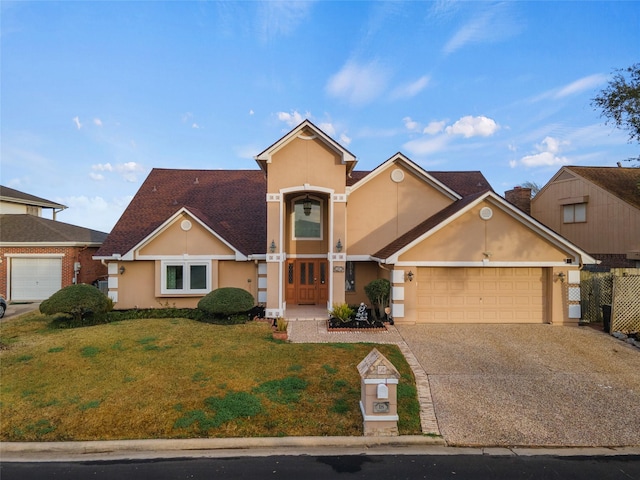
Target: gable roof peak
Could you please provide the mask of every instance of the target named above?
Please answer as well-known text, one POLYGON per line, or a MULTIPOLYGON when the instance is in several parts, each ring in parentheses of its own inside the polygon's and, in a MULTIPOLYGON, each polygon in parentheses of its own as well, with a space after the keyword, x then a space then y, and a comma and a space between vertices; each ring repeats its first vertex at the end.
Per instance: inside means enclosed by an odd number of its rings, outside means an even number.
POLYGON ((307 140, 318 139, 325 143, 327 146, 339 154, 343 164, 347 164, 347 172, 351 171, 354 167, 356 163, 356 157, 328 134, 314 124, 310 120, 306 119, 299 124, 266 149, 254 157, 261 169, 266 172, 266 165, 271 163, 272 155, 293 140, 297 138, 301 138, 307 140))

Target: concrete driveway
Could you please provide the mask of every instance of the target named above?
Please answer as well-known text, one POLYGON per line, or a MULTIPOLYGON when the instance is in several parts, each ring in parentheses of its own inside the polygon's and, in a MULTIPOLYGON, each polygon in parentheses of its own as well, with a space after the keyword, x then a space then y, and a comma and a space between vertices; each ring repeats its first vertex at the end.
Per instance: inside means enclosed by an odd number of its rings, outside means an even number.
POLYGON ((39 309, 40 302, 33 302, 29 303, 8 303, 6 311, 4 317, 0 319, 0 321, 4 321, 18 316, 24 313, 27 313, 39 309))
POLYGON ((427 374, 440 430, 447 444, 459 446, 640 446, 640 350, 590 327, 567 327, 540 325, 397 325, 398 330, 415 355, 427 374))

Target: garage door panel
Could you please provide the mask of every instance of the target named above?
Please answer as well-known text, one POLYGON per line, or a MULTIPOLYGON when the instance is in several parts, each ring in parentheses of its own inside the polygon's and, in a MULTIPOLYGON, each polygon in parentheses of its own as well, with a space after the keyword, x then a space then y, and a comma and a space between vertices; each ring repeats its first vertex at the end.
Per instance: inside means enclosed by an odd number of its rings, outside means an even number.
POLYGON ((544 287, 543 268, 429 268, 423 267, 418 269, 418 322, 429 323, 543 323, 545 314, 544 287))
POLYGON ((62 276, 62 260, 59 258, 49 258, 45 257, 37 258, 22 258, 18 257, 11 260, 11 298, 14 300, 42 300, 49 297, 61 288, 62 276))

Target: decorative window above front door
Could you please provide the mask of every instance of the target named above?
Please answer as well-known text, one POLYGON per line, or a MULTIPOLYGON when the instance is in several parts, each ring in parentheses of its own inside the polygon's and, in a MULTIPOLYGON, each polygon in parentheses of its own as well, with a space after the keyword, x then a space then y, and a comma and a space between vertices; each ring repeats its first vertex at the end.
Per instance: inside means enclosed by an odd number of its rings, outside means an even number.
POLYGON ((293 202, 292 214, 293 220, 293 238, 296 240, 319 240, 323 238, 322 206, 322 202, 315 198, 305 195, 306 196, 296 198, 293 202))

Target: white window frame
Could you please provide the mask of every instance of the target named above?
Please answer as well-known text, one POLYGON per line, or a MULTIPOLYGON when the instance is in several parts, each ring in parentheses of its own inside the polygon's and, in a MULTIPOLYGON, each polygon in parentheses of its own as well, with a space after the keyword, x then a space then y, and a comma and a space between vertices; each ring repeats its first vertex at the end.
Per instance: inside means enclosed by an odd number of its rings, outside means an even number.
POLYGON ((586 223, 586 211, 587 203, 577 203, 571 204, 563 205, 563 224, 582 223, 586 223))
POLYGON ((192 261, 166 260, 161 262, 161 294, 166 295, 203 295, 209 293, 211 290, 211 262, 207 261, 192 261), (167 288, 167 267, 171 266, 181 266, 183 269, 183 289, 171 289, 167 288), (191 281, 190 274, 190 266, 204 266, 206 270, 206 287, 203 289, 191 289, 190 286, 191 281))

